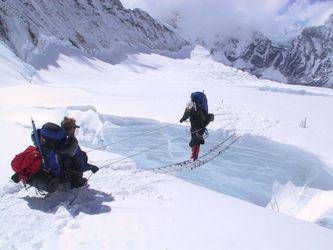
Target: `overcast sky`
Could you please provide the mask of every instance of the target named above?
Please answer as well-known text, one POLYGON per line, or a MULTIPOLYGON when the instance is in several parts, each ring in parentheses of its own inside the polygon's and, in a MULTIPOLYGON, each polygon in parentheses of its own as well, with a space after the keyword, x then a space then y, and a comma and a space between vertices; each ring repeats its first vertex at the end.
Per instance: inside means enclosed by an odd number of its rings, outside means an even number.
POLYGON ((172 12, 177 11, 183 17, 179 22, 185 33, 192 38, 196 36, 201 36, 214 35, 217 33, 222 33, 232 28, 239 27, 246 29, 258 29, 272 38, 278 38, 283 31, 288 31, 290 36, 297 35, 297 31, 301 27, 322 25, 331 13, 333 15, 333 1, 317 0, 238 0, 234 1, 226 0, 121 0, 125 7, 130 8, 140 8, 146 11, 154 17, 164 21, 170 18, 172 12))

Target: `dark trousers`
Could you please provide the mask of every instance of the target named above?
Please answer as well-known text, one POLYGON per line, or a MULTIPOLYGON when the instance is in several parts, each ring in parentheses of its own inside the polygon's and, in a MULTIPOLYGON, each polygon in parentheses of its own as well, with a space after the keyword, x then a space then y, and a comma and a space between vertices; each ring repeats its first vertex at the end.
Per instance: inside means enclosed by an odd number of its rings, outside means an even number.
POLYGON ((192 147, 196 145, 200 145, 205 143, 203 136, 205 132, 205 128, 201 128, 191 127, 191 140, 189 144, 190 147, 192 147))

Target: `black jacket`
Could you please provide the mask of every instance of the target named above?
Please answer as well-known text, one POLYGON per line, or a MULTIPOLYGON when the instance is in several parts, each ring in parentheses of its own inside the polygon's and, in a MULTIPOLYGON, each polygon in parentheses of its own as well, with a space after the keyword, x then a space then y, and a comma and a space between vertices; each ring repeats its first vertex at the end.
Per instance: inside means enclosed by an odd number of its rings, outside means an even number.
POLYGON ((183 122, 189 118, 190 118, 191 128, 192 131, 203 129, 207 126, 207 117, 204 111, 197 105, 197 108, 193 107, 190 109, 186 108, 184 113, 181 119, 180 118, 180 122, 183 122))

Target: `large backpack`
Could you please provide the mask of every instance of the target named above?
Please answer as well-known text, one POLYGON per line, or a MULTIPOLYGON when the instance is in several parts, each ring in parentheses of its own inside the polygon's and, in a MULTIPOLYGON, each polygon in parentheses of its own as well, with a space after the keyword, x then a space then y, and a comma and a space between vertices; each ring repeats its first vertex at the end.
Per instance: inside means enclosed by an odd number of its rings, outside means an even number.
MULTIPOLYGON (((43 137, 45 142, 41 145, 42 152, 45 162, 45 166, 43 165, 41 167, 47 171, 51 171, 59 177, 61 173, 61 169, 59 163, 57 151, 61 144, 65 143, 66 137, 66 131, 62 128, 56 124, 48 122, 42 126, 42 128, 37 130, 38 137, 43 137)), ((35 136, 31 135, 35 146, 38 146, 35 140, 35 136)))
POLYGON ((202 92, 193 92, 191 95, 191 101, 195 102, 203 109, 206 114, 208 114, 208 103, 206 95, 202 92))
POLYGON ((64 142, 66 139, 66 131, 62 128, 56 124, 49 122, 45 124, 41 127, 40 134, 45 139, 48 145, 48 147, 53 148, 58 146, 59 144, 64 143, 64 142))
POLYGON ((29 176, 38 172, 40 169, 42 161, 42 158, 36 147, 30 146, 26 149, 26 150, 15 156, 11 163, 12 168, 18 175, 19 180, 26 181, 29 176))
POLYGON ((214 115, 209 113, 208 112, 208 103, 206 95, 202 92, 193 92, 191 95, 191 101, 192 101, 196 103, 198 108, 197 113, 198 111, 199 115, 203 122, 205 127, 212 121, 214 120, 214 115))

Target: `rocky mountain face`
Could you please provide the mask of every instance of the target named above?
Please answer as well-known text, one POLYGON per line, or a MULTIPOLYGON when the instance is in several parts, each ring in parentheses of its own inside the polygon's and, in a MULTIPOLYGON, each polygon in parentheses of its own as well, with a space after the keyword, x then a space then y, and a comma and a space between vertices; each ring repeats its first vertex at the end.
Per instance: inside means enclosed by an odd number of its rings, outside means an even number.
POLYGON ((305 28, 299 36, 284 43, 278 43, 271 40, 259 32, 255 32, 245 38, 236 37, 230 38, 217 42, 210 51, 215 59, 228 65, 236 67, 254 74, 260 77, 287 83, 313 86, 328 87, 333 88, 333 16, 332 14, 323 26, 305 28))
POLYGON ((190 45, 184 38, 169 27, 155 20, 145 12, 139 9, 130 10, 124 8, 119 0, 56 0, 52 1, 48 0, 0 0, 0 39, 10 47, 15 53, 15 54, 28 63, 32 55, 43 54, 50 44, 57 44, 63 46, 74 47, 84 52, 94 56, 106 52, 114 52, 117 50, 127 48, 135 50, 159 53, 160 52, 177 52, 190 45))

